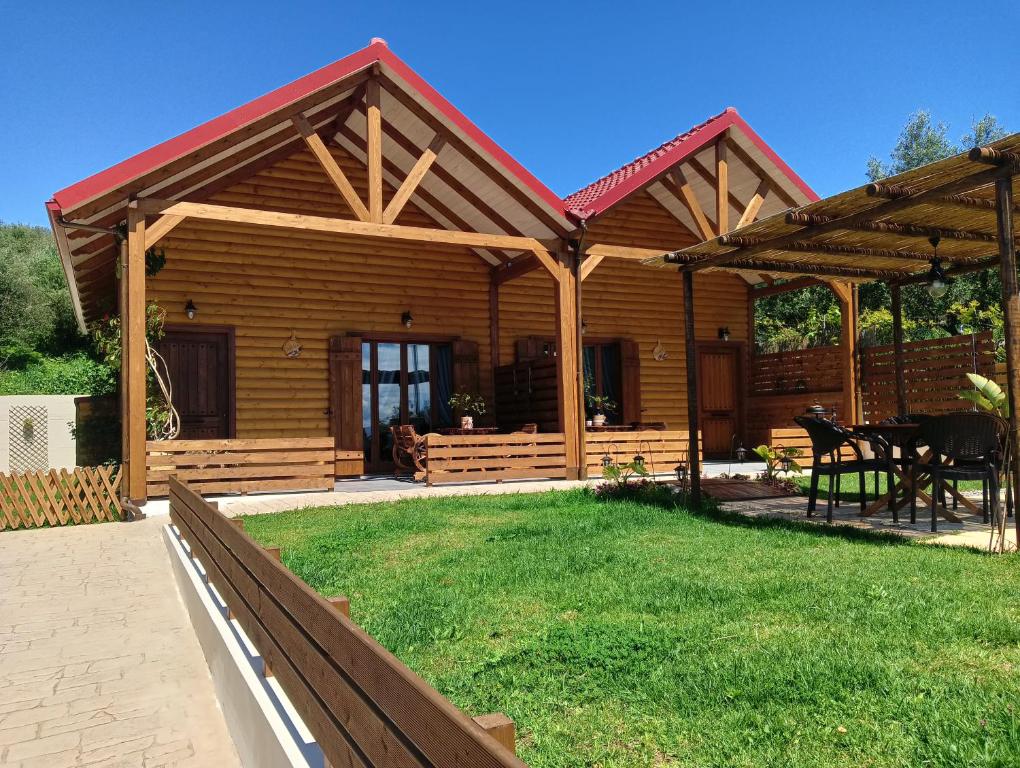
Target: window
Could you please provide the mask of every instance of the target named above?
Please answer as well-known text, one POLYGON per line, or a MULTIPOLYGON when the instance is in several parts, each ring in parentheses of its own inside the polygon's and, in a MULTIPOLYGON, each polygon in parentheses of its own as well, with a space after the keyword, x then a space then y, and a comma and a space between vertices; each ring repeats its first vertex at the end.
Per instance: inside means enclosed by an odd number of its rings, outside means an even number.
POLYGON ((608 424, 622 424, 621 357, 619 342, 584 344, 583 351, 584 374, 586 403, 586 413, 591 417, 591 409, 587 402, 587 397, 592 394, 607 397, 616 407, 606 413, 608 424))

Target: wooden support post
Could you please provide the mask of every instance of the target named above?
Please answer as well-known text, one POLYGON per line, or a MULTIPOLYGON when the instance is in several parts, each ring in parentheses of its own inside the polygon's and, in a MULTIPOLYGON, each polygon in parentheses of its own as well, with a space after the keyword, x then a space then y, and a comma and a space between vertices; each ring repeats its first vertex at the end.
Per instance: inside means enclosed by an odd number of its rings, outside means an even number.
POLYGON ((854 286, 850 283, 832 281, 828 284, 840 303, 841 318, 840 355, 842 362, 843 418, 848 424, 858 420, 856 386, 857 381, 856 364, 857 320, 854 298, 854 286))
POLYGON ((500 744, 516 755, 515 734, 515 725, 512 719, 501 713, 495 713, 473 717, 474 722, 481 727, 500 744))
MULTIPOLYGON (((128 390, 127 377, 128 367, 126 346, 122 343, 120 356, 119 395, 119 402, 121 421, 121 450, 122 478, 120 490, 120 494, 123 499, 129 500, 129 487, 128 471, 130 456, 130 433, 128 427, 130 422, 127 395, 128 390)), ((121 320, 122 326, 126 326, 128 313, 127 290, 127 266, 128 262, 127 243, 126 239, 120 242, 118 255, 120 276, 118 282, 118 313, 121 320)))
POLYGON ((126 318, 122 318, 122 345, 123 363, 126 373, 126 413, 128 438, 124 458, 127 463, 124 475, 127 485, 125 496, 138 505, 146 502, 146 474, 145 453, 146 431, 146 346, 145 245, 146 233, 145 214, 133 206, 128 208, 127 262, 123 278, 125 282, 126 318))
POLYGON ((716 223, 719 234, 729 232, 729 198, 728 175, 728 152, 725 131, 719 138, 716 144, 716 184, 717 188, 716 213, 716 223))
POLYGON ((349 598, 345 596, 335 596, 337 597, 328 598, 328 602, 342 614, 349 618, 350 616, 350 605, 349 598))
POLYGON ((579 394, 577 388, 577 368, 579 353, 577 346, 575 273, 565 261, 566 256, 562 256, 555 264, 554 282, 556 321, 556 358, 558 389, 558 418, 565 437, 566 467, 567 479, 579 479, 580 467, 584 465, 581 455, 582 449, 578 419, 579 407, 579 394))
POLYGON ((891 306, 893 317, 893 338, 897 409, 898 415, 903 416, 909 412, 907 397, 903 358, 904 351, 903 346, 902 289, 899 284, 893 283, 890 288, 891 292, 891 306))
POLYGON ((1014 517, 1020 541, 1020 415, 1020 338, 1020 288, 1017 276, 1016 247, 1014 237, 1012 175, 1004 174, 995 180, 997 226, 1000 257, 1000 268, 1004 322, 1004 340, 1007 368, 1007 392, 1010 404, 1010 431, 1012 454, 1012 486, 1014 517))
POLYGON ((381 223, 383 219, 382 135, 380 96, 380 88, 378 80, 372 78, 366 85, 367 137, 367 151, 369 214, 372 222, 381 223))
POLYGON ((689 440, 688 468, 691 500, 694 506, 701 506, 701 495, 699 443, 699 429, 698 366, 695 333, 695 322, 693 280, 693 273, 683 269, 682 274, 683 292, 686 371, 689 440))
POLYGON ((499 314, 499 284, 496 271, 490 274, 489 299, 490 350, 491 366, 494 372, 500 364, 500 351, 499 347, 500 341, 499 314))

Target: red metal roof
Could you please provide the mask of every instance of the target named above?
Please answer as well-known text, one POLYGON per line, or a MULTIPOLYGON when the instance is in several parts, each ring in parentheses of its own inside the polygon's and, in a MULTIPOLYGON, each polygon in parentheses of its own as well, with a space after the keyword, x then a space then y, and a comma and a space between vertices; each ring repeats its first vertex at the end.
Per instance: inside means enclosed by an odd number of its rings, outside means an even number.
POLYGON ((226 136, 250 123, 378 62, 387 66, 498 163, 515 176, 529 189, 557 212, 564 210, 562 200, 506 152, 391 51, 382 39, 374 38, 367 47, 209 121, 55 193, 53 199, 61 211, 69 211, 90 200, 107 193, 168 163, 226 136))
POLYGON ((712 142, 728 128, 735 127, 742 131, 769 159, 782 172, 812 201, 819 199, 812 189, 791 169, 776 154, 740 116, 734 107, 728 107, 725 111, 708 119, 664 143, 658 147, 564 198, 564 211, 578 218, 589 218, 603 212, 649 182, 663 170, 684 160, 712 142))

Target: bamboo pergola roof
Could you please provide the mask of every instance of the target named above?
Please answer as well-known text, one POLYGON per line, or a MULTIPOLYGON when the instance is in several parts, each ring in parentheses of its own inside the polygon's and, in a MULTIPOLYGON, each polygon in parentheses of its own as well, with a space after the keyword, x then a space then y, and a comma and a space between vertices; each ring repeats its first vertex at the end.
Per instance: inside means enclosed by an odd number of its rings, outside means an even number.
MULTIPOLYGON (((1003 165, 1014 164, 1020 149, 1020 134, 1014 134, 992 144, 778 214, 682 250, 647 260, 648 265, 677 266, 689 271, 751 269, 762 272, 867 281, 914 282, 925 278, 933 252, 929 237, 939 235, 938 254, 949 275, 998 265, 999 254, 994 183, 1003 165)), ((1020 194, 1020 176, 1013 176, 1014 194, 1020 194)))

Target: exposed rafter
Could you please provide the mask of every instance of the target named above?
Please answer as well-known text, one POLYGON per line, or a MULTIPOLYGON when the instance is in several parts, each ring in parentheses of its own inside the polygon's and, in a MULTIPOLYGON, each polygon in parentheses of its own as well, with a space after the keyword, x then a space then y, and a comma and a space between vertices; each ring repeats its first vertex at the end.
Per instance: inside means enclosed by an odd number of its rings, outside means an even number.
POLYGON ((419 185, 422 180, 445 145, 445 138, 438 134, 421 155, 407 175, 399 188, 384 210, 382 218, 383 223, 393 223, 419 185))
POLYGON ((707 240, 715 237, 716 233, 707 218, 689 182, 681 168, 677 167, 671 170, 670 178, 673 184, 678 197, 688 210, 695 222, 703 238, 707 240))
POLYGON ((370 213, 363 203, 349 180, 327 149, 321 138, 303 115, 296 115, 290 119, 328 177, 349 207, 360 221, 366 222, 370 220, 370 213))
POLYGON ((770 182, 766 179, 762 179, 758 187, 745 208, 735 228, 739 229, 753 222, 757 216, 770 190, 770 182))
MULTIPOLYGON (((864 219, 844 224, 844 228, 853 230, 897 234, 911 237, 926 238, 937 236, 943 239, 948 239, 987 242, 996 242, 996 235, 989 233, 972 230, 963 230, 908 223, 887 222, 864 219)), ((795 212, 786 213, 787 224, 813 227, 826 224, 837 220, 833 217, 795 212)))

